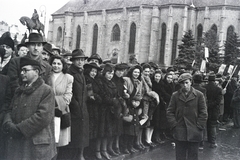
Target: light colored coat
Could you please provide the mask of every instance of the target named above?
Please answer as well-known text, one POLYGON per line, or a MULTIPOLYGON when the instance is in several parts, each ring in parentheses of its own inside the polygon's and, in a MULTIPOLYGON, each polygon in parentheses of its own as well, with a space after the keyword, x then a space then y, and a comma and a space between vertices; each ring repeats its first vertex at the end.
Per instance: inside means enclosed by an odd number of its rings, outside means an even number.
POLYGON ((202 141, 203 137, 203 130, 207 120, 207 108, 204 96, 201 92, 191 87, 191 89, 190 93, 188 97, 185 96, 181 89, 178 91, 174 92, 171 98, 169 105, 167 109, 167 118, 171 128, 173 128, 173 136, 176 140, 181 141, 198 142, 202 141))
MULTIPOLYGON (((73 76, 66 74, 60 73, 60 74, 56 79, 56 81, 54 78, 54 74, 51 75, 52 85, 55 95, 56 106, 62 113, 63 114, 69 113, 70 112, 69 105, 71 101, 72 95, 73 76)), ((68 128, 62 129, 60 129, 60 132, 59 141, 57 145, 58 147, 67 145, 70 142, 71 138, 71 129, 69 126, 68 128)), ((56 126, 55 124, 55 128, 56 130, 56 126)), ((60 127, 59 125, 58 127, 60 127)))

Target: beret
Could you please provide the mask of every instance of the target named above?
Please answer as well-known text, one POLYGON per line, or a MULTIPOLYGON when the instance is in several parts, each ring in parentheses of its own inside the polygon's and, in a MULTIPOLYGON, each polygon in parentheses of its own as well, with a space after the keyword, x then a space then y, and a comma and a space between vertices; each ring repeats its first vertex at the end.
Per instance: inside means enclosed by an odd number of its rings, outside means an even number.
POLYGON ((180 83, 188 79, 192 80, 190 79, 192 79, 192 75, 189 73, 184 73, 180 75, 178 79, 179 84, 180 83))

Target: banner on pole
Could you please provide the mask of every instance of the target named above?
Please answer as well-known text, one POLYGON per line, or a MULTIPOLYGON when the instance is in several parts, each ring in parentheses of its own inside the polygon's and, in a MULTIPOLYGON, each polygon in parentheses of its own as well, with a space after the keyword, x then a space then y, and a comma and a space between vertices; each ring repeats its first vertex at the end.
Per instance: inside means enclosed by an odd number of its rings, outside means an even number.
POLYGON ((208 58, 209 56, 209 50, 206 46, 205 48, 205 58, 208 58))
POLYGON ((223 74, 226 67, 226 64, 221 64, 221 66, 219 68, 218 73, 223 74))
POLYGON ((200 70, 200 72, 205 72, 206 70, 206 60, 202 60, 200 70))
POLYGON ((234 67, 233 65, 229 65, 229 67, 227 73, 232 74, 234 67))

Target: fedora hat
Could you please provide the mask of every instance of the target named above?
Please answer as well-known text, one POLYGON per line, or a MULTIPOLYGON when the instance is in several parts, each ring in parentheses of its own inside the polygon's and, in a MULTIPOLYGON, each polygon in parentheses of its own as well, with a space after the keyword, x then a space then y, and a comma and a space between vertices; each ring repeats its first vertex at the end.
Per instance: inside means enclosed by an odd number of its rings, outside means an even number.
POLYGON ((70 61, 74 61, 72 60, 79 58, 84 58, 85 60, 89 57, 85 56, 85 55, 82 49, 76 49, 74 50, 73 50, 72 54, 72 58, 70 58, 70 61))
POLYGON ((92 54, 87 60, 88 62, 93 59, 97 59, 99 62, 100 65, 102 63, 102 61, 101 57, 97 54, 92 54))
POLYGON ((94 63, 88 63, 83 66, 85 68, 83 69, 90 68, 95 68, 99 71, 103 69, 101 68, 97 65, 97 64, 93 62, 94 63))
POLYGON ((52 55, 53 54, 52 51, 52 45, 49 43, 45 43, 47 44, 44 44, 43 50, 52 55))
POLYGON ((59 48, 53 44, 52 45, 52 50, 57 50, 59 53, 60 55, 61 51, 60 48, 59 48))
POLYGON ((43 36, 41 34, 37 33, 30 33, 29 38, 28 36, 28 41, 24 43, 26 44, 35 43, 42 43, 43 45, 47 43, 48 42, 44 41, 43 36))

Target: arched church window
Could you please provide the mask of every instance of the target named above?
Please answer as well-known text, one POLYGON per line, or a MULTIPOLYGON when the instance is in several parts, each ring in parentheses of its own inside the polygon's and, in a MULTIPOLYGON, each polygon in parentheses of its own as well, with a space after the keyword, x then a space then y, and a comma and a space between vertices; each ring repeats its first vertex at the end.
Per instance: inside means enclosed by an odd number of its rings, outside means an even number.
POLYGON ((115 24, 112 30, 112 37, 111 35, 112 39, 110 40, 115 41, 120 41, 120 28, 118 24, 115 24))
POLYGON ((57 40, 58 42, 62 40, 62 36, 63 32, 62 34, 63 30, 62 32, 62 27, 58 27, 57 34, 57 40))
POLYGON ((229 26, 227 30, 227 41, 228 41, 230 37, 231 39, 234 33, 234 27, 233 26, 229 26))
POLYGON ((81 33, 81 28, 78 24, 77 31, 76 44, 76 49, 80 49, 81 33))
POLYGON ((199 45, 202 41, 203 29, 203 28, 202 24, 199 24, 197 27, 197 42, 199 45))
POLYGON ((166 30, 167 28, 165 23, 163 23, 161 28, 162 28, 161 34, 161 38, 160 51, 160 63, 163 64, 164 64, 165 49, 166 39, 166 30))
POLYGON ((78 24, 77 31, 77 36, 76 45, 76 49, 79 49, 80 48, 81 34, 81 28, 78 24))
POLYGON ((213 30, 217 33, 217 27, 214 23, 211 28, 213 30))
POLYGON ((173 64, 174 61, 176 57, 177 48, 178 34, 178 29, 179 27, 177 23, 174 24, 173 34, 172 49, 172 58, 171 63, 173 64))
POLYGON ((92 54, 96 54, 97 53, 97 49, 98 35, 98 28, 97 24, 95 24, 93 30, 93 35, 92 48, 92 54))
POLYGON ((135 48, 136 34, 136 24, 134 23, 132 23, 130 29, 130 34, 129 49, 129 54, 130 54, 135 52, 135 48))

